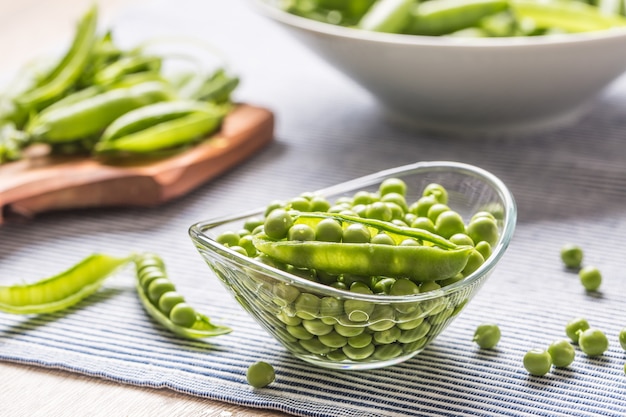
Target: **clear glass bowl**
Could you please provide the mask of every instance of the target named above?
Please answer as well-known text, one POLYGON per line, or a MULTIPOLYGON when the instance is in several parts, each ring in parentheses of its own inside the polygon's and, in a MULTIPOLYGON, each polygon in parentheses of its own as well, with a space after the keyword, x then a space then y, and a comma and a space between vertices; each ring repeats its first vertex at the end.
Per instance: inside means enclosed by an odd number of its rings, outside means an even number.
POLYGON ((388 178, 401 178, 407 185, 407 201, 415 201, 425 186, 431 183, 442 184, 449 192, 449 207, 461 214, 465 222, 478 211, 489 210, 496 213, 500 230, 499 239, 492 249, 492 253, 478 269, 461 280, 436 290, 412 295, 400 296, 356 293, 334 288, 269 266, 221 245, 215 239, 223 232, 240 230, 245 220, 253 216, 263 217, 265 208, 240 214, 203 221, 191 226, 189 232, 195 246, 210 268, 245 310, 271 335, 296 357, 322 367, 337 369, 374 369, 400 363, 417 355, 453 321, 477 292, 501 259, 511 240, 516 222, 516 206, 512 194, 498 178, 482 169, 470 165, 452 162, 420 162, 366 176, 315 192, 333 202, 338 197, 352 197, 356 191, 367 190, 375 192, 382 181, 388 178), (355 321, 348 318, 343 308, 348 304, 364 305, 370 312, 366 321, 355 321))

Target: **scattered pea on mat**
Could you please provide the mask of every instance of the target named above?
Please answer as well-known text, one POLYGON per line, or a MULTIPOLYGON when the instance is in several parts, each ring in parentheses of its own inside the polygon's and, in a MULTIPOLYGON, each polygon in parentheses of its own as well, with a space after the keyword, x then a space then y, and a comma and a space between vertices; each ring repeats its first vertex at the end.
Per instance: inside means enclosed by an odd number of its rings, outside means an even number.
POLYGON ((582 264, 584 254, 582 249, 580 246, 573 244, 565 244, 561 249, 560 255, 563 263, 567 268, 576 269, 580 268, 582 264))
POLYGON ((500 340, 501 336, 501 332, 499 326, 495 324, 489 324, 485 323, 487 324, 482 324, 477 327, 474 334, 473 341, 478 344, 481 349, 492 349, 497 345, 500 340))
POLYGON ((609 342, 605 333, 598 329, 590 328, 588 329, 578 331, 579 335, 578 344, 582 351, 589 356, 599 356, 608 350, 609 342))
POLYGON ((579 332, 586 330, 590 328, 588 321, 584 318, 580 317, 571 320, 566 324, 565 328, 565 332, 568 337, 575 343, 579 343, 579 332))
POLYGON ((619 334, 619 342, 622 348, 622 349, 626 350, 626 327, 622 329, 619 334))
POLYGON ((249 366, 246 376, 247 381, 252 387, 257 388, 262 388, 267 386, 275 381, 275 371, 272 365, 263 361, 259 361, 249 366))
POLYGON ((523 364, 525 369, 532 375, 538 376, 542 376, 546 374, 550 371, 552 364, 552 358, 548 351, 539 348, 535 348, 530 350, 524 355, 523 360, 523 364))
POLYGON ((567 340, 563 339, 552 342, 549 346, 547 350, 551 357, 553 365, 558 368, 562 368, 567 367, 574 361, 575 357, 575 350, 571 343, 567 340))
POLYGON ((602 281, 602 275, 598 268, 593 266, 586 266, 579 270, 579 277, 580 281, 584 288, 588 291, 596 291, 600 288, 602 281))

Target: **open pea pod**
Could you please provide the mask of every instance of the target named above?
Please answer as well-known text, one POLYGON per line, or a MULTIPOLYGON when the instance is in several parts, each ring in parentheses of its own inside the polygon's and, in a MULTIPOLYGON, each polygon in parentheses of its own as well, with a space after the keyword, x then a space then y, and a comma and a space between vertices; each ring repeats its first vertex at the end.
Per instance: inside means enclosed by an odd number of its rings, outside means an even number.
POLYGON ((121 258, 100 254, 92 254, 69 269, 54 276, 32 283, 0 287, 0 311, 15 314, 37 314, 54 312, 71 307, 97 291, 105 279, 130 261, 131 257, 121 258))
POLYGON ((181 295, 176 293, 174 285, 169 280, 165 272, 165 265, 161 258, 154 254, 148 253, 137 256, 134 260, 137 272, 136 288, 138 296, 146 312, 160 324, 175 334, 190 339, 199 339, 223 335, 233 331, 230 327, 213 324, 208 317, 189 306, 181 295), (177 321, 173 316, 176 305, 181 306, 186 310, 187 318, 183 318, 187 323, 183 324, 177 321), (168 298, 174 302, 164 302, 163 297, 168 298), (171 293, 174 297, 167 297, 171 293))
POLYGON ((327 213, 307 213, 291 212, 295 223, 313 224, 327 218, 331 218, 342 222, 359 223, 379 231, 384 231, 398 241, 408 238, 417 238, 425 244, 418 246, 400 246, 371 243, 346 243, 311 241, 274 240, 261 233, 254 236, 253 243, 256 249, 276 260, 296 267, 319 270, 334 274, 350 274, 368 276, 406 277, 418 281, 437 281, 452 277, 464 269, 474 249, 469 246, 459 246, 439 236, 424 230, 399 226, 373 219, 365 219, 353 216, 327 213))

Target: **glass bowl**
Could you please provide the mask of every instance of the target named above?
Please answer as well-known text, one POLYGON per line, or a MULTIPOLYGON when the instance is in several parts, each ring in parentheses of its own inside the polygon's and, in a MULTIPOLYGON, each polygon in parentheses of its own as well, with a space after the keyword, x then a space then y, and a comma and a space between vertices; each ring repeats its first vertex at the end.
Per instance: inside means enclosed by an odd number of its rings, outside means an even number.
POLYGON ((235 215, 200 222, 190 226, 189 233, 197 249, 210 268, 239 303, 263 328, 296 357, 322 367, 336 369, 370 369, 388 366, 405 361, 417 355, 455 319, 484 283, 504 254, 511 240, 516 222, 516 206, 512 194, 499 179, 485 170, 466 164, 451 162, 419 162, 366 176, 318 191, 314 193, 331 201, 354 196, 356 192, 364 190, 375 192, 383 180, 390 178, 401 178, 407 185, 407 201, 416 199, 427 184, 437 183, 445 187, 449 195, 448 205, 466 221, 479 211, 490 211, 497 220, 499 235, 497 242, 493 243, 491 253, 480 267, 460 280, 437 289, 410 295, 362 294, 336 288, 271 266, 218 243, 217 238, 223 232, 241 230, 245 220, 254 217, 263 217, 265 208, 235 215), (369 312, 364 319, 348 315, 348 305, 358 305, 369 312))

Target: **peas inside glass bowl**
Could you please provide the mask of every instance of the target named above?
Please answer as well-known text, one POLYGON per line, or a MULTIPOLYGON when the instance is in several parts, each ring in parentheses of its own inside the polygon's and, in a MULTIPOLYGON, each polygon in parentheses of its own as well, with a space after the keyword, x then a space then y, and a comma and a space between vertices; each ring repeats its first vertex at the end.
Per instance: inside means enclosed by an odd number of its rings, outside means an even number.
MULTIPOLYGON (((331 203, 324 210, 304 212, 275 209, 294 216, 295 222, 317 224, 328 218, 350 224, 365 222, 370 230, 380 229, 384 231, 367 243, 347 242, 345 227, 343 242, 306 241, 286 242, 265 236, 276 232, 266 225, 259 229, 258 220, 269 218, 267 207, 237 215, 203 221, 190 226, 190 236, 200 254, 225 287, 248 313, 271 335, 296 357, 322 367, 337 369, 374 369, 400 363, 418 354, 458 316, 489 276, 509 245, 516 224, 516 207, 513 197, 505 185, 493 175, 475 166, 451 162, 421 162, 376 173, 315 192, 302 194, 311 201, 317 198, 331 203), (445 205, 461 219, 467 233, 445 232, 445 237, 399 222, 363 219, 351 212, 332 207, 380 194, 381 184, 406 184, 406 201, 418 202, 425 194, 436 195, 445 189, 445 205), (483 220, 486 215, 498 228, 490 244, 479 244, 483 238, 465 239, 483 220), (256 248, 242 249, 251 242, 267 253, 260 256, 249 256, 256 248), (237 237, 244 226, 262 231, 237 237), (403 240, 404 233, 415 237, 416 246, 403 240), (305 247, 310 250, 296 260, 292 255, 305 247), (337 264, 349 269, 343 274, 334 269, 337 264), (280 257, 285 255, 297 265, 289 265, 280 257), (404 262, 414 262, 415 270, 405 268, 404 262), (398 242, 384 242, 380 234, 398 242), (459 253, 468 256, 458 265, 459 253), (401 271, 396 275, 384 275, 388 271, 401 271), (481 260, 477 264, 471 260, 474 255, 481 260), (226 242, 235 235, 232 245, 226 242)), ((391 188, 387 200, 398 194, 391 188)), ((296 198, 289 204, 292 208, 300 199, 296 198)))

